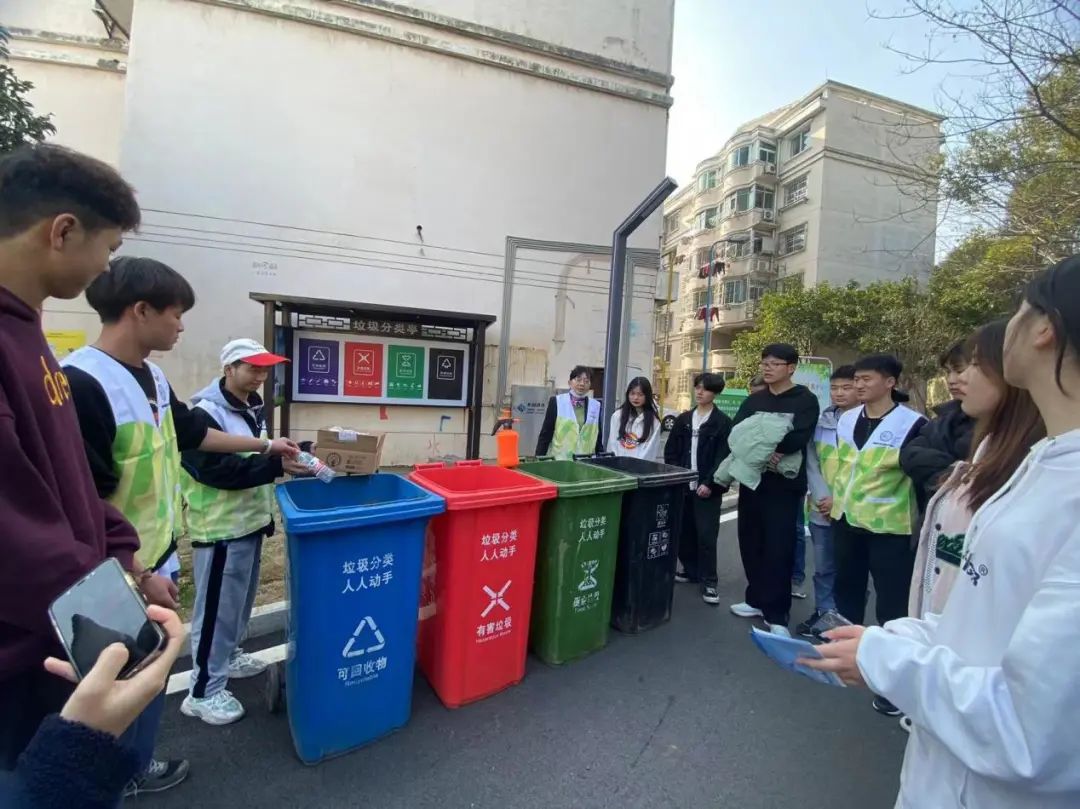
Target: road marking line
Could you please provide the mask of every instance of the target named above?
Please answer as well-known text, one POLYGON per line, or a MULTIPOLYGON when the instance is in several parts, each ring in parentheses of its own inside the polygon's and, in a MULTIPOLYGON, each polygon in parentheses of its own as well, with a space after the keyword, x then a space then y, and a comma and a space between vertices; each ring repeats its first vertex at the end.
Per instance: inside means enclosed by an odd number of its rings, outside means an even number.
MULTIPOLYGON (((269 664, 274 664, 284 660, 286 656, 287 644, 282 644, 262 650, 250 653, 251 657, 269 664)), ((169 677, 166 691, 167 695, 185 692, 189 689, 191 681, 191 670, 174 674, 169 677)))

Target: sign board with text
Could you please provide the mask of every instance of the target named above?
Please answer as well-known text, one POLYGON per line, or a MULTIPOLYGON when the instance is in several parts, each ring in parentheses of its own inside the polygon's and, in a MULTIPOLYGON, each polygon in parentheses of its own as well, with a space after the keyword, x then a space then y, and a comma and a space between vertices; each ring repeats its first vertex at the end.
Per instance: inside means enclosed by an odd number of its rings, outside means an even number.
POLYGON ((429 406, 465 406, 467 402, 469 371, 468 353, 458 344, 393 336, 384 337, 341 333, 295 331, 293 338, 292 400, 299 402, 424 405, 429 406))

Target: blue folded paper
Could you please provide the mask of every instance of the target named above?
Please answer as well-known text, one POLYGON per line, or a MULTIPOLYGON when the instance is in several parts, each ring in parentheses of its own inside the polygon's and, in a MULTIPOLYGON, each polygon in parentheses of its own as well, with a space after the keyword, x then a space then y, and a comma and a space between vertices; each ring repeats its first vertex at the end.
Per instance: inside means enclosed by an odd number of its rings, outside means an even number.
POLYGON ((796 663, 798 658, 821 658, 820 652, 814 645, 805 640, 780 636, 752 627, 751 639, 765 655, 785 669, 825 684, 844 687, 844 684, 835 673, 818 671, 796 663))

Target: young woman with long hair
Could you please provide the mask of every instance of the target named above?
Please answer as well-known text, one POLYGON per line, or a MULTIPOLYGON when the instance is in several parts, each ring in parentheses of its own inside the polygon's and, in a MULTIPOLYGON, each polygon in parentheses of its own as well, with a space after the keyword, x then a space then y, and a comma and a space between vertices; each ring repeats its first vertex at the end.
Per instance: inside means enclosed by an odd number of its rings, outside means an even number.
POLYGON ((609 427, 607 450, 620 457, 632 457, 655 461, 659 451, 660 419, 650 381, 644 377, 638 377, 631 380, 627 388, 624 403, 612 414, 609 427))
POLYGON ((807 666, 836 673, 847 684, 865 686, 893 702, 913 719, 896 808, 975 807, 982 809, 1073 809, 1080 805, 1080 746, 1076 722, 1080 707, 1080 480, 1080 257, 1071 257, 1035 277, 1026 288, 1023 303, 1006 328, 1003 368, 1005 382, 1030 394, 1046 426, 1047 438, 1035 444, 1010 476, 997 462, 992 468, 998 480, 983 479, 986 488, 1000 484, 978 507, 968 525, 960 570, 942 613, 891 621, 883 627, 843 627, 826 634, 831 642, 818 647, 822 658, 804 661, 807 666))
POLYGON ((960 403, 964 413, 975 421, 975 435, 971 459, 955 465, 928 505, 919 540, 909 603, 909 616, 920 618, 929 613, 941 613, 959 570, 965 546, 966 532, 972 516, 1014 473, 1035 443, 1045 436, 1045 426, 1030 394, 1025 390, 1007 384, 1004 375, 1004 343, 1008 320, 1002 319, 981 327, 969 341, 967 352, 969 363, 960 376, 967 395, 960 403))

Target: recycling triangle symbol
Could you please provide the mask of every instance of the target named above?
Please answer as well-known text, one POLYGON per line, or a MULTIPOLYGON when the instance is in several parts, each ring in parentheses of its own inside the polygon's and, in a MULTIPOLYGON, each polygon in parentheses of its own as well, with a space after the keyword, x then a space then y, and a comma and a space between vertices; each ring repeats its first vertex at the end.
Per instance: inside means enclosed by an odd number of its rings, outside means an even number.
POLYGON ((342 652, 343 658, 353 658, 379 651, 385 647, 385 641, 384 637, 371 616, 366 616, 361 620, 353 634, 348 640, 342 652), (366 628, 371 629, 375 643, 362 649, 360 638, 366 628))

